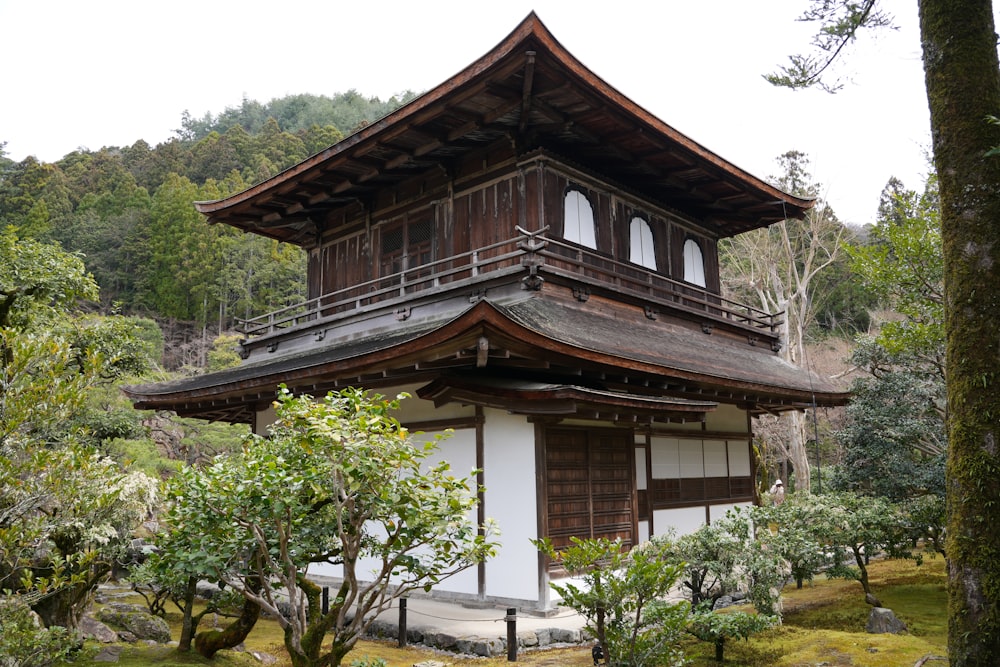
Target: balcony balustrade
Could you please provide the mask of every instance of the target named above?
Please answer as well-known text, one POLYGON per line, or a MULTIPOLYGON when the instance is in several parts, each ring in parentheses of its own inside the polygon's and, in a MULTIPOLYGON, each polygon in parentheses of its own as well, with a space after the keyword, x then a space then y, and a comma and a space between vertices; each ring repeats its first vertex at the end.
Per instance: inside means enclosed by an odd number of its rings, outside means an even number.
POLYGON ((320 320, 326 321, 371 307, 405 303, 414 297, 467 288, 486 281, 523 274, 522 282, 529 287, 548 275, 573 281, 598 289, 603 288, 647 302, 653 306, 686 312, 711 321, 734 324, 767 335, 776 336, 784 313, 774 314, 734 301, 693 285, 671 279, 661 274, 546 235, 546 229, 530 232, 517 227, 519 235, 504 241, 414 267, 406 267, 401 271, 342 289, 241 322, 240 330, 247 338, 278 335, 283 332, 307 326, 320 320))

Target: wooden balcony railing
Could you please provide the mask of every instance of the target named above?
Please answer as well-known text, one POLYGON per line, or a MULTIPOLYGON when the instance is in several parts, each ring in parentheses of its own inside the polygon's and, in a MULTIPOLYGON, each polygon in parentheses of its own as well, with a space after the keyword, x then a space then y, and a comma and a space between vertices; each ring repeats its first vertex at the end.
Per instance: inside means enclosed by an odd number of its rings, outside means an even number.
POLYGON ((607 288, 658 304, 749 327, 764 333, 774 334, 781 323, 782 313, 774 314, 730 300, 690 284, 676 281, 637 265, 622 262, 588 249, 545 236, 546 229, 531 233, 518 227, 519 235, 510 239, 443 259, 413 267, 406 267, 402 271, 339 290, 241 322, 240 330, 248 337, 267 336, 378 304, 385 306, 394 301, 404 302, 421 292, 429 290, 451 291, 493 278, 524 273, 526 279, 546 274, 562 276, 598 287, 607 288))

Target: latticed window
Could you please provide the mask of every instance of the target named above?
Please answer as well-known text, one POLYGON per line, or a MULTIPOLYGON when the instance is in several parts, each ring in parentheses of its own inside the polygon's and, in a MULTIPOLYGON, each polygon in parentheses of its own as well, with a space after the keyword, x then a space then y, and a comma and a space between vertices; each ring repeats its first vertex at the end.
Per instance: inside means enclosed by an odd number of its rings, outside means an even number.
POLYGON ((420 218, 412 220, 406 224, 400 224, 385 228, 381 232, 380 276, 384 277, 381 286, 400 285, 402 272, 402 282, 410 283, 431 274, 431 268, 421 268, 433 261, 434 220, 429 216, 420 218))

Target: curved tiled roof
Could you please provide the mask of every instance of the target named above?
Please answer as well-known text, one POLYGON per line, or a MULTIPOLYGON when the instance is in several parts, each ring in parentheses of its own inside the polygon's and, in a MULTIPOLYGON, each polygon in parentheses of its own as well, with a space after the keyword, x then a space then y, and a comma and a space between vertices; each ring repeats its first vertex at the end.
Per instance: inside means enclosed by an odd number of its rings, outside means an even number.
POLYGON ((327 149, 253 187, 222 200, 197 203, 197 209, 213 220, 284 241, 306 245, 314 240, 317 227, 330 211, 368 199, 374 192, 435 167, 449 167, 456 159, 500 140, 512 141, 521 155, 536 149, 546 150, 566 162, 589 169, 665 208, 692 216, 723 238, 784 219, 801 217, 814 202, 790 195, 730 163, 637 105, 588 69, 561 45, 533 12, 491 51, 442 84, 327 149))
POLYGON ((590 383, 592 391, 609 388, 605 376, 639 378, 647 395, 736 403, 764 410, 802 409, 811 405, 838 405, 847 402, 848 394, 830 382, 784 361, 769 349, 698 332, 669 321, 650 321, 639 307, 611 303, 599 313, 576 306, 573 302, 542 298, 526 298, 503 304, 483 300, 454 317, 402 326, 395 330, 347 340, 333 340, 304 352, 287 354, 262 362, 172 382, 125 388, 137 408, 170 410, 231 421, 249 421, 255 406, 272 401, 278 383, 313 393, 340 386, 433 379, 449 368, 477 372, 476 344, 483 339, 493 351, 503 351, 503 357, 480 359, 491 374, 504 373, 522 380, 533 376, 552 384, 567 369, 584 369, 573 375, 573 385, 590 383))

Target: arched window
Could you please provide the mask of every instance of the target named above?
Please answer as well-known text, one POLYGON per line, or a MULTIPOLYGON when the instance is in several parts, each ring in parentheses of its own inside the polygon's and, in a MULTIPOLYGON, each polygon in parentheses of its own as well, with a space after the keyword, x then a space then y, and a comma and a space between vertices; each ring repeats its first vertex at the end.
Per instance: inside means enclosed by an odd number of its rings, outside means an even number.
POLYGON ((652 232, 647 221, 639 217, 633 217, 630 224, 630 248, 629 261, 653 270, 657 268, 656 263, 652 232))
POLYGON ((706 285, 704 262, 702 251, 698 242, 690 238, 685 241, 683 248, 683 253, 684 281, 697 285, 704 288, 706 285))
POLYGON ((564 228, 563 235, 566 240, 591 248, 596 249, 595 227, 593 209, 589 200, 583 193, 577 190, 570 190, 565 194, 564 207, 564 228))

